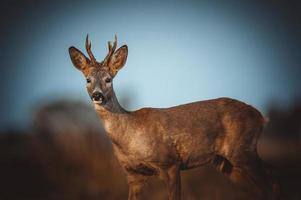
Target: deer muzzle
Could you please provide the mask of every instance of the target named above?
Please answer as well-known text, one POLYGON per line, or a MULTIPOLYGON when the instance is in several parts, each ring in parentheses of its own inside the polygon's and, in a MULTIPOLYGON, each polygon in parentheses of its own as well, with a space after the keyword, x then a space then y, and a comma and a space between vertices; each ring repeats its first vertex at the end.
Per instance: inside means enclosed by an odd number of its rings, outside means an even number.
POLYGON ((103 104, 105 103, 105 99, 103 94, 101 92, 97 91, 93 92, 93 93, 91 97, 92 101, 95 103, 99 104, 103 104))

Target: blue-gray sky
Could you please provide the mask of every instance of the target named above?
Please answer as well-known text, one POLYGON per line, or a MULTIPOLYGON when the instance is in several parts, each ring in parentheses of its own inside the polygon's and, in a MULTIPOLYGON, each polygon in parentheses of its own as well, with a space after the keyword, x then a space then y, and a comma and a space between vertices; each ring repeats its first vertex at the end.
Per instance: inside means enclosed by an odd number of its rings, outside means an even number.
POLYGON ((90 101, 85 90, 85 80, 82 74, 72 66, 67 50, 69 46, 75 46, 84 51, 85 35, 89 32, 93 51, 98 60, 102 60, 107 52, 106 42, 113 39, 116 32, 119 45, 127 44, 129 48, 128 62, 113 81, 118 98, 126 97, 130 103, 126 109, 132 110, 144 107, 167 107, 190 102, 226 96, 244 101, 265 112, 270 102, 275 102, 282 106, 290 104, 301 97, 300 65, 301 61, 300 24, 294 15, 299 9, 289 4, 287 8, 267 1, 258 2, 252 1, 188 1, 74 1, 70 2, 54 1, 46 3, 31 0, 26 3, 16 1, 5 7, 4 17, 10 18, 1 22, 2 27, 1 36, 1 99, 0 128, 25 124, 28 122, 31 111, 35 106, 54 99, 63 98, 79 99, 86 102, 90 101))

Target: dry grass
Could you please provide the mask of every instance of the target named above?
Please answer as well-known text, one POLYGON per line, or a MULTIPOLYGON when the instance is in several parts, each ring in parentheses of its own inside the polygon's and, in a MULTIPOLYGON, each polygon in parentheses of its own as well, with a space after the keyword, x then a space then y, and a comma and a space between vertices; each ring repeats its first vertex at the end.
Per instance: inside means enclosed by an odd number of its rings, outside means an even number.
MULTIPOLYGON (((113 155, 109 141, 99 123, 96 115, 92 109, 84 104, 73 102, 58 102, 42 107, 36 112, 32 128, 26 132, 8 132, 0 134, 0 199, 9 199, 52 200, 68 199, 77 200, 82 199, 87 200, 106 199, 110 200, 127 199, 127 187, 125 177, 113 155)), ((262 157, 267 161, 277 166, 277 171, 276 175, 280 182, 282 189, 281 199, 301 199, 301 194, 299 187, 301 183, 300 162, 300 143, 295 140, 271 140, 269 138, 262 141, 259 149, 262 157)), ((199 168, 182 172, 182 196, 184 200, 213 199, 247 199, 226 177, 209 166, 199 168)), ((145 188, 142 199, 167 199, 165 184, 156 177, 152 177, 145 188)))

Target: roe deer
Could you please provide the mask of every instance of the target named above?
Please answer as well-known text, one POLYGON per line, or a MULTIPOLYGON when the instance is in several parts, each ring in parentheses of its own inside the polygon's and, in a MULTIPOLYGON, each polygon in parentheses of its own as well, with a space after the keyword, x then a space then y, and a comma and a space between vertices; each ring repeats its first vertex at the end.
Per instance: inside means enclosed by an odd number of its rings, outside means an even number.
POLYGON ((130 112, 121 107, 114 92, 112 80, 120 69, 125 65, 129 49, 125 45, 116 50, 117 44, 116 35, 114 43, 108 42, 109 51, 103 62, 97 62, 91 50, 91 44, 87 34, 86 43, 86 49, 89 59, 75 47, 70 47, 69 52, 73 65, 83 73, 87 81, 87 90, 101 119, 108 136, 111 140, 115 155, 126 174, 129 186, 128 200, 136 200, 149 176, 158 175, 165 181, 168 189, 168 196, 170 200, 179 200, 181 196, 181 185, 180 170, 185 170, 208 164, 212 164, 221 172, 227 175, 232 181, 240 186, 254 199, 268 199, 267 185, 262 168, 261 161, 257 153, 257 141, 262 131, 265 121, 260 112, 251 106, 237 100, 229 98, 221 98, 191 103, 168 108, 143 108, 136 111, 130 112))

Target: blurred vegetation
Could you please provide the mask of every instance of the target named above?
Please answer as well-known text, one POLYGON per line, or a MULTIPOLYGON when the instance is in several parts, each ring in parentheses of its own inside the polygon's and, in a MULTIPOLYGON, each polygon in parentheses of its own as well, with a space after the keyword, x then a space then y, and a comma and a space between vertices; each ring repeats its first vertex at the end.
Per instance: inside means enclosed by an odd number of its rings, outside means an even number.
MULTIPOLYGON (((30 129, 20 131, 8 130, 0 133, 0 199, 11 200, 16 199, 29 200, 61 200, 77 200, 82 199, 87 200, 106 199, 110 200, 127 198, 127 186, 124 174, 113 155, 110 143, 100 123, 97 115, 91 107, 83 103, 65 100, 53 102, 36 109, 30 129)), ((301 134, 301 104, 297 104, 285 111, 272 107, 269 113, 269 122, 259 144, 259 151, 262 158, 276 168, 275 175, 281 185, 281 199, 301 199, 300 187, 301 183, 301 152, 300 148, 301 134)), ((184 200, 211 199, 247 199, 227 178, 209 166, 199 168, 182 172, 182 196, 184 200)), ((149 181, 144 190, 142 199, 166 199, 167 195, 164 183, 155 177, 149 181)))

